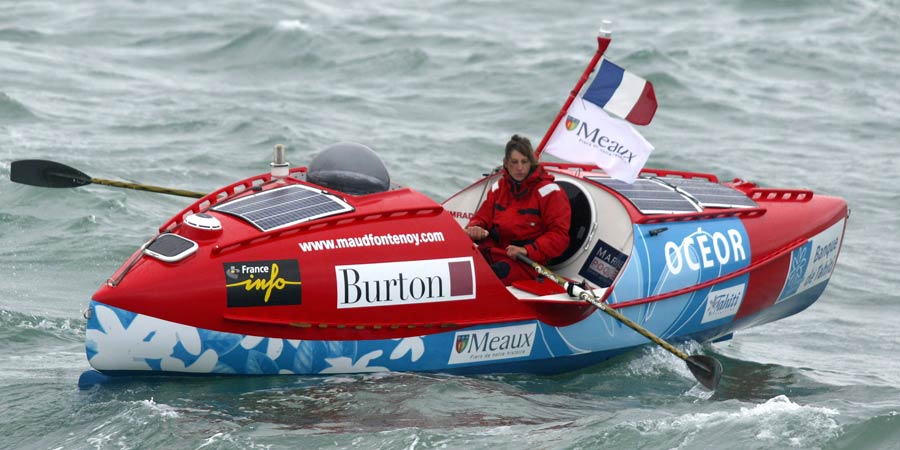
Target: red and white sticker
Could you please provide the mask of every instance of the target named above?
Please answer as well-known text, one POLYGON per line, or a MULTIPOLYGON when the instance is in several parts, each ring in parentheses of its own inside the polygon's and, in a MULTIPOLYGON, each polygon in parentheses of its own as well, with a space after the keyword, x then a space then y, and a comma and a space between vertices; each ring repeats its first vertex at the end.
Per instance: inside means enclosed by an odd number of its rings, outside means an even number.
POLYGON ((418 304, 451 301, 473 300, 476 294, 474 266, 472 257, 451 258, 335 266, 337 290, 337 309, 418 304))

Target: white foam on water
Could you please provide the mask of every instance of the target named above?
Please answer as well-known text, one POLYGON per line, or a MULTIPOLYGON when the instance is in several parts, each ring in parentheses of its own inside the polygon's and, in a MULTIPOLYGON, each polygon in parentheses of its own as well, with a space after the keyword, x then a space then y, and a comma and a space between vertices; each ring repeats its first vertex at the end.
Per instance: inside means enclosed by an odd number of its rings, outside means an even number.
MULTIPOLYGON (((794 402, 784 395, 780 395, 760 404, 749 407, 742 407, 736 411, 720 411, 709 413, 688 414, 672 418, 644 421, 638 423, 637 428, 643 432, 652 434, 677 432, 691 436, 703 433, 737 433, 751 435, 754 439, 766 441, 770 444, 787 444, 791 447, 804 447, 827 438, 837 436, 841 427, 834 418, 841 413, 833 408, 803 405, 794 402)), ((690 439, 683 444, 690 445, 690 439)))
MULTIPOLYGON (((83 325, 80 323, 74 326, 72 323, 72 319, 67 319, 49 320, 44 318, 37 322, 23 320, 19 325, 19 327, 29 329, 50 330, 48 331, 59 330, 68 331, 73 330, 77 330, 80 332, 83 325)), ((34 317, 36 321, 38 319, 34 317)))
POLYGON ((334 384, 355 383, 357 380, 356 378, 340 376, 332 376, 324 380, 325 383, 334 384))
POLYGON ((220 432, 216 433, 209 437, 197 448, 200 449, 204 448, 208 446, 222 442, 233 442, 230 433, 224 433, 220 432))
POLYGON ((172 407, 168 405, 156 403, 152 397, 148 400, 141 400, 136 403, 150 410, 152 414, 168 419, 180 417, 180 414, 172 407))
POLYGON ((308 30, 309 26, 299 20, 293 19, 291 20, 280 20, 276 25, 276 29, 280 31, 308 30))
POLYGON ((710 399, 715 393, 715 391, 708 390, 698 382, 682 395, 689 397, 693 397, 697 399, 696 401, 705 401, 710 399))
POLYGON ((248 437, 236 436, 228 432, 217 432, 205 439, 200 445, 196 447, 197 450, 213 446, 210 448, 233 448, 256 449, 269 449, 273 446, 267 445, 257 444, 251 441, 248 437))
MULTIPOLYGON (((659 346, 653 346, 645 347, 642 355, 638 358, 627 363, 627 373, 639 376, 651 376, 660 375, 669 372, 674 372, 688 379, 694 379, 685 362, 673 354, 659 346)), ((702 348, 700 344, 692 341, 688 341, 674 346, 683 352, 690 355, 702 353, 702 348)))

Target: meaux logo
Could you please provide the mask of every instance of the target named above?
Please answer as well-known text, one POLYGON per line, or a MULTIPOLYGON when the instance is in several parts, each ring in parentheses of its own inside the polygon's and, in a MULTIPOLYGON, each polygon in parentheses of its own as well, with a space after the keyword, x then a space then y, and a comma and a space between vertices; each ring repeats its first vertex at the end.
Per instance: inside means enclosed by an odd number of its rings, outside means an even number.
POLYGON ((471 257, 452 258, 335 266, 337 290, 337 309, 402 305, 475 299, 475 281, 473 261, 471 257))
POLYGON ((297 260, 270 260, 268 261, 228 262, 223 264, 225 274, 227 294, 227 307, 236 307, 295 305, 301 304, 301 279, 297 260))
POLYGON ((611 137, 605 134, 602 128, 591 128, 589 124, 581 119, 568 114, 564 125, 569 132, 575 131, 578 138, 589 142, 596 148, 598 148, 611 155, 615 155, 620 159, 630 164, 637 155, 623 144, 615 140, 611 137))
POLYGON ((456 332, 449 358, 448 364, 458 364, 506 359, 530 356, 535 342, 536 324, 532 324, 511 326, 485 329, 473 331, 456 332))

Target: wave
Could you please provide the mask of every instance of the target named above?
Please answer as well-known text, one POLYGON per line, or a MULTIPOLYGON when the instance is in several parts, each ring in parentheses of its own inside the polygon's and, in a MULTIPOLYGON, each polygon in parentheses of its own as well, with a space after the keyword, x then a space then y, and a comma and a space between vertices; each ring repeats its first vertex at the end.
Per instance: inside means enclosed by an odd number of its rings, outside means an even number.
POLYGON ((45 34, 31 29, 13 28, 2 28, 0 31, 0 41, 27 43, 41 42, 46 38, 45 34))
POLYGON ((830 441, 828 447, 838 449, 895 450, 900 440, 900 412, 895 410, 862 421, 851 425, 845 425, 843 431, 840 436, 830 441))
POLYGON ((213 68, 228 69, 253 68, 258 71, 269 67, 311 65, 321 64, 324 60, 318 55, 319 47, 325 43, 310 32, 308 26, 299 21, 283 20, 272 26, 257 27, 212 48, 188 57, 187 64, 207 70, 213 68))
POLYGON ((31 121, 37 119, 37 116, 27 107, 22 103, 14 99, 5 93, 0 91, 0 121, 7 122, 18 123, 31 121))
POLYGON ((83 318, 58 318, 46 317, 9 310, 0 309, 0 341, 16 347, 23 346, 32 348, 36 345, 44 346, 48 344, 47 339, 63 342, 79 342, 83 340, 83 332, 86 322, 83 318))
POLYGON ((839 435, 842 429, 835 417, 841 414, 835 409, 818 406, 802 405, 794 402, 784 395, 779 395, 762 403, 730 410, 687 414, 639 421, 631 425, 643 435, 663 436, 675 433, 679 434, 682 440, 679 445, 685 448, 727 448, 720 440, 725 436, 743 443, 753 440, 767 446, 806 448, 816 447, 839 435), (719 440, 719 446, 710 445, 719 440))

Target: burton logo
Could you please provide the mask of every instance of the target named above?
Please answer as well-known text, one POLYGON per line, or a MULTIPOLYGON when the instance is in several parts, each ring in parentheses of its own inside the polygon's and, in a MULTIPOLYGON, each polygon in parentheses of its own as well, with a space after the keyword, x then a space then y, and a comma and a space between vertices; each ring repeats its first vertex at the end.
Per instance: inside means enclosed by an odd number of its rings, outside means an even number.
POLYGON ((417 304, 475 299, 475 281, 473 261, 471 257, 453 258, 335 266, 337 294, 337 309, 417 304))
POLYGON ((295 305, 301 304, 301 281, 298 262, 294 260, 274 260, 270 261, 232 262, 223 264, 225 273, 227 294, 227 307, 236 307, 295 305))

